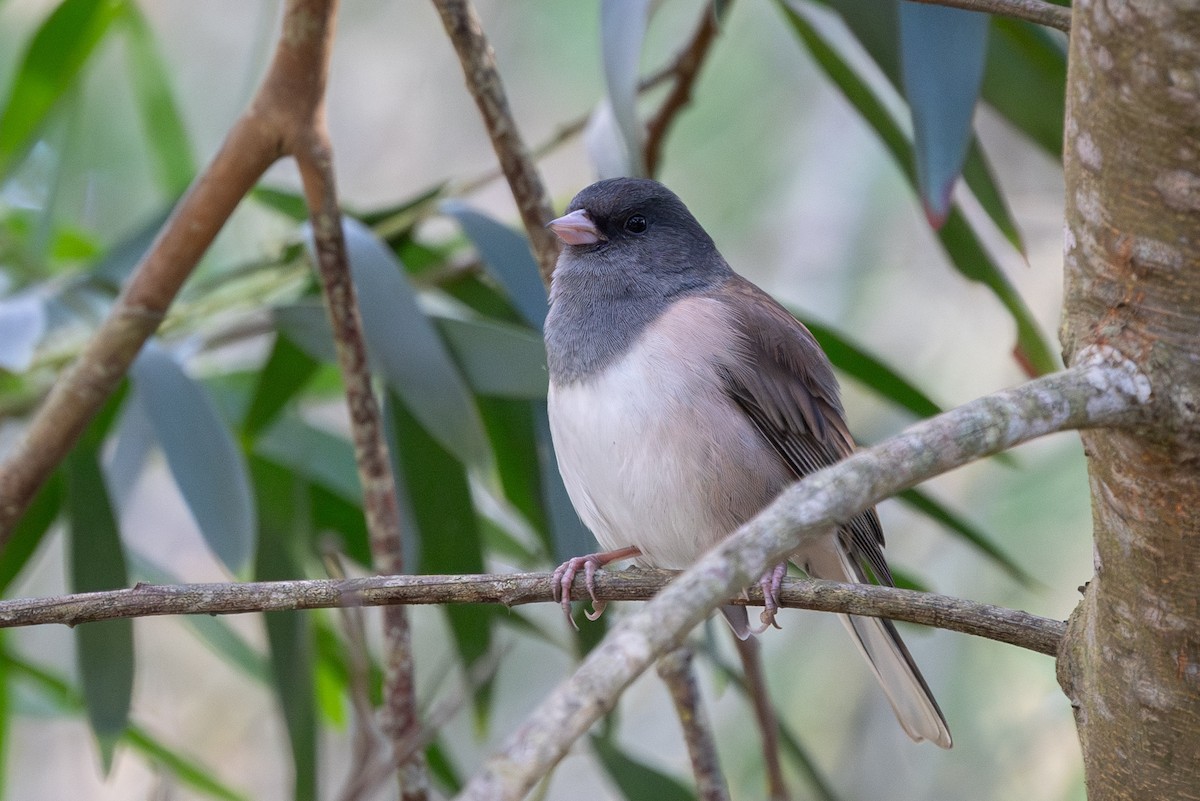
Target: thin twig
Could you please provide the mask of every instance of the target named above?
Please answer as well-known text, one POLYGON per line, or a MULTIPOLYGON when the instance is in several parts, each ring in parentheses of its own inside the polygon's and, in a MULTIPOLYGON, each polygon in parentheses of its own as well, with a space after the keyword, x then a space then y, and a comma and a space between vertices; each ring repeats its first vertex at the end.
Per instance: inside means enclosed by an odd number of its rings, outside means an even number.
POLYGON ((709 3, 702 10, 700 23, 688 44, 677 58, 671 71, 674 77, 674 84, 656 113, 647 124, 644 156, 649 176, 656 175, 660 165, 665 136, 680 111, 690 103, 694 84, 710 47, 718 32, 717 14, 713 4, 709 3))
MULTIPOLYGON (((295 153, 312 219, 313 235, 319 272, 345 390, 357 468, 363 491, 363 509, 369 534, 373 566, 380 574, 392 575, 404 572, 401 528, 396 483, 384 435, 383 420, 373 387, 354 285, 351 278, 332 168, 332 155, 321 111, 318 107, 306 149, 295 153)), ((410 628, 405 608, 393 605, 383 611, 385 653, 383 730, 393 742, 399 742, 419 729, 410 628)), ((398 767, 402 801, 422 801, 428 797, 428 780, 422 754, 416 754, 398 767)))
MULTIPOLYGON (((339 580, 320 579, 268 582, 156 585, 141 584, 129 589, 76 594, 40 599, 0 600, 0 629, 50 624, 76 625, 106 619, 191 614, 235 614, 266 611, 408 604, 491 603, 513 606, 554 600, 550 573, 516 573, 495 575, 415 575, 377 576, 339 580)), ((784 581, 780 602, 783 607, 884 617, 967 633, 1051 655, 1055 654, 1064 623, 1023 612, 958 598, 887 587, 788 578, 784 581)), ((650 600, 677 575, 652 569, 598 573, 594 581, 598 599, 617 601, 650 600)), ((761 589, 751 586, 744 595, 727 598, 723 603, 762 605, 761 589)), ((580 598, 587 594, 580 576, 573 592, 580 598)))
POLYGON ((539 173, 521 137, 512 114, 492 50, 483 31, 478 15, 468 0, 433 0, 462 65, 467 86, 477 104, 494 149, 509 184, 525 227, 544 282, 548 285, 558 256, 558 240, 545 226, 553 217, 552 206, 539 173))
POLYGON ((753 707, 760 732, 767 785, 768 797, 772 801, 786 801, 790 798, 780 762, 779 727, 771 701, 763 669, 760 644, 756 638, 742 639, 732 636, 742 664, 745 689, 753 707))
MULTIPOLYGON (((547 695, 498 752, 468 783, 458 798, 475 801, 518 800, 567 753, 570 747, 658 657, 677 645, 713 609, 809 541, 887 497, 943 472, 1049 433, 1083 427, 1133 425, 1148 420, 1150 393, 1148 379, 1130 362, 1111 350, 1075 367, 978 400, 911 427, 903 433, 811 475, 786 490, 760 514, 708 552, 652 600, 618 622, 568 679, 547 695)), ((1032 626, 1038 633, 1057 632, 1041 645, 1051 653, 1060 637, 1060 624, 1032 626)), ((847 588, 848 598, 866 588, 847 588)))
POLYGON ((682 727, 689 756, 696 782, 698 798, 702 801, 728 801, 729 793, 727 783, 720 768, 711 725, 705 712, 692 666, 693 652, 685 646, 675 649, 661 658, 657 664, 657 672, 669 691, 682 727))
POLYGON ((1071 9, 1040 0, 913 0, 925 4, 939 5, 1009 17, 1053 28, 1069 33, 1071 20, 1071 9))

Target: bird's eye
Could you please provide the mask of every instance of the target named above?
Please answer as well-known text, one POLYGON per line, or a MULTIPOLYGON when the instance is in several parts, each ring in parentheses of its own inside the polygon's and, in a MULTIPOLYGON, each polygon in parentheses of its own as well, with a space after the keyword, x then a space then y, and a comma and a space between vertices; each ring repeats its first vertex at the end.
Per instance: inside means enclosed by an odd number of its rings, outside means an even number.
POLYGON ((644 216, 639 214, 635 214, 626 219, 624 226, 625 230, 634 234, 640 234, 646 231, 648 226, 648 222, 644 216))

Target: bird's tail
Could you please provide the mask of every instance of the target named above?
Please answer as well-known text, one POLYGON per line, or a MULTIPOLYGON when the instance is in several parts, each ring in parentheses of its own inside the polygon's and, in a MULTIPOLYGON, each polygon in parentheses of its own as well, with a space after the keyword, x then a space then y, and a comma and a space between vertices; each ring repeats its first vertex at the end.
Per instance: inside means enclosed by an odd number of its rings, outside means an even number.
MULTIPOLYGON (((944 717, 928 686, 892 622, 887 619, 841 615, 842 620, 852 635, 883 689, 903 729, 914 741, 928 740, 943 748, 952 747, 952 739, 944 717)), ((867 577, 839 544, 808 553, 803 566, 809 574, 817 578, 845 582, 866 583, 867 577)))

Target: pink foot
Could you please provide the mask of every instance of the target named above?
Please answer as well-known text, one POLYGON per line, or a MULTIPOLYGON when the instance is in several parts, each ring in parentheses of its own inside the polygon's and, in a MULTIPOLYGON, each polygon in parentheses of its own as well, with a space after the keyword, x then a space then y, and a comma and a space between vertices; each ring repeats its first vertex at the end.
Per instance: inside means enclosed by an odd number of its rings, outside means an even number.
POLYGON ((596 571, 612 561, 639 556, 641 552, 638 548, 633 546, 613 551, 596 553, 571 558, 555 569, 552 575, 553 600, 560 602, 569 622, 578 631, 578 627, 571 614, 571 589, 575 578, 581 567, 584 572, 585 586, 592 601, 593 611, 584 613, 592 622, 600 617, 607 604, 596 597, 594 584, 596 571))
POLYGON ((753 630, 756 635, 763 633, 769 628, 781 628, 777 622, 776 617, 779 607, 779 596, 783 579, 786 575, 788 565, 784 562, 777 565, 763 574, 758 583, 762 589, 764 598, 764 608, 760 615, 761 627, 753 630))

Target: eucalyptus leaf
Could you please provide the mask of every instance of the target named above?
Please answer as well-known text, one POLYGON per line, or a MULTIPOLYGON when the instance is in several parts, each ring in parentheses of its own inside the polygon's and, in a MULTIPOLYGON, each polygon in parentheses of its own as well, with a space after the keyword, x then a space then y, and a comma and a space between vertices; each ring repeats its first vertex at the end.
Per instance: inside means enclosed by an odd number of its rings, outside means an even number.
POLYGON ((472 389, 482 395, 528 399, 545 398, 549 377, 546 369, 544 341, 540 335, 529 330, 506 324, 486 320, 438 317, 435 322, 457 359, 472 389))
POLYGON ((607 774, 627 801, 695 801, 696 797, 693 791, 678 780, 626 754, 611 739, 593 736, 591 740, 593 749, 607 774))
POLYGON ((916 489, 908 489, 895 496, 908 505, 941 524, 980 551, 1017 581, 1028 587, 1034 583, 1034 579, 1011 557, 1004 552, 989 536, 927 493, 916 489))
POLYGON ((486 215, 470 208, 459 200, 446 200, 441 205, 442 212, 455 218, 478 252, 491 274, 503 287, 509 298, 527 322, 541 332, 548 309, 546 289, 540 278, 539 269, 524 235, 486 215))
POLYGON ((56 472, 45 482, 13 529, 5 546, 0 552, 0 594, 3 594, 25 567, 60 514, 63 505, 64 491, 61 472, 56 472))
POLYGON ((206 542, 219 559, 234 573, 240 572, 248 563, 255 546, 256 532, 255 506, 243 454, 202 386, 189 377, 171 355, 152 341, 145 346, 130 370, 134 392, 148 415, 171 472, 206 542))
POLYGON ((242 423, 242 435, 251 441, 276 419, 283 409, 306 385, 319 366, 318 361, 282 334, 277 336, 267 361, 258 375, 248 410, 242 423))
POLYGON ((646 167, 644 161, 642 128, 637 109, 640 58, 651 9, 650 0, 602 0, 600 7, 601 50, 608 95, 616 122, 624 143, 626 152, 626 169, 624 174, 630 176, 646 176, 646 167))
POLYGON ((17 162, 32 145, 53 107, 75 82, 84 65, 106 33, 121 4, 120 0, 62 0, 39 27, 23 55, 4 105, 0 109, 0 181, 8 177, 17 162))
POLYGON ((938 228, 949 213, 952 190, 974 136, 972 122, 985 65, 989 32, 989 16, 979 12, 913 2, 901 2, 899 13, 903 86, 913 118, 918 185, 929 219, 938 228))
MULTIPOLYGON (((71 592, 86 592, 122 588, 129 585, 117 523, 101 473, 98 457, 99 441, 89 441, 86 436, 67 458, 65 463, 71 592)), ((116 619, 81 624, 75 629, 76 657, 88 718, 99 745, 104 771, 106 775, 111 767, 114 747, 127 727, 133 684, 134 660, 132 620, 116 619)))
MULTIPOLYGON (((418 304, 414 290, 396 256, 365 225, 351 218, 344 218, 343 230, 368 348, 384 379, 421 422, 449 451, 466 464, 485 465, 490 457, 483 425, 466 383, 460 374, 447 348, 418 304)), ((311 247, 310 228, 307 234, 311 247)))

